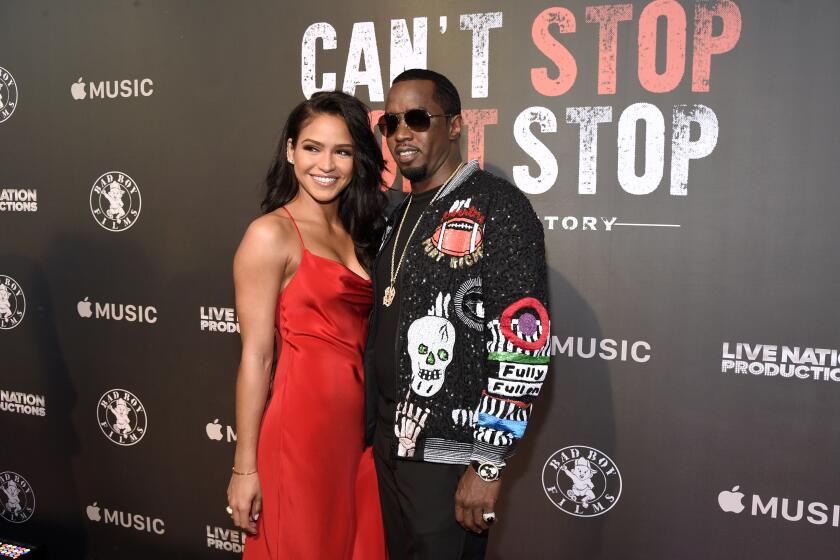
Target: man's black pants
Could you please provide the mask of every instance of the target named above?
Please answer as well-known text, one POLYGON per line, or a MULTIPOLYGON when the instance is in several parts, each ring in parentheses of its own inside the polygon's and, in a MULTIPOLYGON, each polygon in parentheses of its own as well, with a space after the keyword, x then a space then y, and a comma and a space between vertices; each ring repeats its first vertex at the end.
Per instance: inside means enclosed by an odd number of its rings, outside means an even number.
MULTIPOLYGON (((466 467, 462 465, 452 465, 389 459, 388 443, 391 439, 378 432, 374 446, 374 457, 378 480, 384 525, 390 560, 483 560, 486 553, 488 530, 479 535, 466 530, 456 521, 454 511, 454 499, 459 480, 466 467)), ((394 428, 377 426, 377 431, 394 428)))

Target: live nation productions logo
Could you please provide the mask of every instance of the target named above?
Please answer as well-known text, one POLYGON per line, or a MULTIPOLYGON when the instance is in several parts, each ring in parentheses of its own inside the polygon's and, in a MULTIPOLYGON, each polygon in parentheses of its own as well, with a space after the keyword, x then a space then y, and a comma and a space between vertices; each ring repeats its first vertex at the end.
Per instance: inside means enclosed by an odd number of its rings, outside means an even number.
POLYGON ((33 490, 25 478, 17 473, 10 471, 0 472, 0 517, 7 521, 14 523, 23 523, 31 518, 35 509, 35 498, 33 490))
POLYGON ((37 189, 25 188, 2 188, 0 191, 0 212, 37 212, 38 208, 38 202, 37 189))
POLYGON ((8 276, 0 274, 0 330, 9 330, 19 325, 24 316, 26 307, 25 296, 19 284, 12 278, 8 276))
POLYGON ((543 468, 542 478, 544 491, 549 500, 562 511, 571 515, 581 517, 592 517, 603 514, 616 504, 621 494, 622 484, 620 472, 612 459, 599 450, 586 446, 575 445, 558 450, 548 458, 543 468))
POLYGON ((207 548, 215 550, 222 550, 234 553, 240 553, 244 551, 246 533, 227 527, 221 527, 206 525, 206 544, 207 548))
POLYGON ((0 390, 0 411, 42 417, 46 416, 46 399, 44 395, 26 393, 22 392, 6 390, 0 390))
POLYGON ((134 445, 142 439, 147 430, 147 418, 146 411, 141 401, 132 393, 123 389, 111 389, 102 395, 97 405, 97 419, 102 433, 115 444, 126 446, 134 445))
POLYGON ((200 306, 200 331, 227 333, 240 333, 240 327, 236 313, 234 308, 206 306, 200 306))
POLYGON ((840 352, 833 348, 808 347, 743 343, 739 342, 734 343, 724 342, 722 348, 721 372, 725 374, 737 374, 764 377, 777 377, 807 381, 827 381, 840 382, 840 352))
POLYGON ((18 99, 18 91, 17 84, 13 76, 4 68, 0 66, 0 124, 10 118, 16 107, 18 99))
MULTIPOLYGON (((755 517, 766 516, 776 520, 781 513, 781 518, 790 522, 806 521, 814 525, 825 525, 836 528, 840 527, 840 505, 833 505, 815 501, 806 501, 801 499, 781 498, 776 496, 768 497, 763 497, 757 494, 753 494, 750 501, 750 514, 755 517)), ((745 495, 740 489, 740 485, 736 485, 730 490, 721 491, 718 495, 718 504, 723 512, 738 514, 742 513, 746 508, 743 502, 745 495)))
POLYGON ((138 219, 141 209, 141 197, 139 188, 135 181, 128 175, 119 171, 110 171, 101 175, 93 184, 90 195, 90 208, 93 216, 99 225, 109 231, 119 232, 129 229, 138 219))

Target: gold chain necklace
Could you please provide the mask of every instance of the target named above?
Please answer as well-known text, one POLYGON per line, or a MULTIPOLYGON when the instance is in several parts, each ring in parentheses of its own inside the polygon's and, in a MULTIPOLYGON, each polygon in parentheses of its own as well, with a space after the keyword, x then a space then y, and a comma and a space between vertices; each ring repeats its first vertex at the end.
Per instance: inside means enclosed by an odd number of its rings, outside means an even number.
POLYGON ((383 299, 383 305, 388 308, 393 302, 396 295, 395 282, 400 269, 408 249, 410 241, 418 227, 426 210, 434 204, 441 192, 443 192, 447 185, 452 179, 462 168, 465 164, 461 163, 443 184, 429 203, 421 212, 405 243, 399 260, 395 270, 396 250, 402 228, 409 211, 413 197, 413 193, 409 196, 409 200, 398 227, 392 250, 390 273, 390 284, 385 289, 383 299))

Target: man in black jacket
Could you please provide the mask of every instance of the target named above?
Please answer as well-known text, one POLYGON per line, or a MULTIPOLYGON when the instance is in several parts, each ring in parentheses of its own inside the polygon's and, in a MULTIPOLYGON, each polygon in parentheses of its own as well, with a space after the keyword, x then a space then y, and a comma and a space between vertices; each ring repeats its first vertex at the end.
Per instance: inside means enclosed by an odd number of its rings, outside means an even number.
POLYGON ((525 431, 532 404, 547 376, 550 344, 543 229, 526 197, 511 183, 479 169, 477 162, 462 163, 459 145, 462 125, 460 99, 452 82, 436 72, 417 69, 404 72, 394 80, 379 126, 403 176, 411 182, 411 193, 391 215, 374 268, 374 306, 365 354, 366 386, 366 443, 373 445, 390 559, 484 559, 489 525, 493 523, 504 463, 525 431))

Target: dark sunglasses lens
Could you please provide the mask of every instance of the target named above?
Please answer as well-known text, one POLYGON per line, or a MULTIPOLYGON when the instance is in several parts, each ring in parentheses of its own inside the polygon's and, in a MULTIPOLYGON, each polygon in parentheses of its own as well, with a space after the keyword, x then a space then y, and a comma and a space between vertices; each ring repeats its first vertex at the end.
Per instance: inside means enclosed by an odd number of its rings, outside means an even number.
POLYGON ((429 115, 426 111, 419 109, 414 109, 407 111, 404 115, 404 119, 408 127, 417 132, 423 132, 429 129, 431 124, 431 120, 429 115))
POLYGON ((397 115, 390 113, 385 113, 378 121, 378 126, 381 133, 386 136, 392 136, 396 131, 399 124, 399 118, 397 115))

